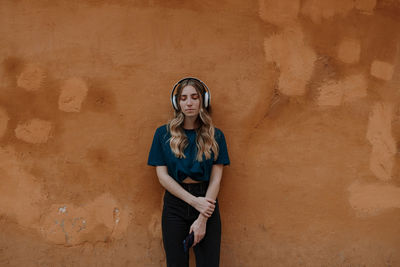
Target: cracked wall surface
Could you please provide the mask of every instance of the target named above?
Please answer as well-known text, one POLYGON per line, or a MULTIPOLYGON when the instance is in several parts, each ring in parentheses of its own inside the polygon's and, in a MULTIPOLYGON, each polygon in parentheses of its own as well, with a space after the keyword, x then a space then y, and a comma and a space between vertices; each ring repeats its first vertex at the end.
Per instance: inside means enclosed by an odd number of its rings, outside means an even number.
MULTIPOLYGON (((396 0, 300 0, 207 1, 116 0, 50 1, 6 0, 0 2, 0 244, 0 266, 165 266, 161 229, 161 217, 163 190, 152 167, 145 165, 155 128, 167 122, 174 113, 168 96, 176 81, 185 76, 195 76, 206 82, 211 91, 214 124, 225 133, 232 165, 225 168, 219 195, 222 225, 221 266, 400 266, 400 160, 398 150, 400 139, 400 2, 396 0)), ((190 264, 195 267, 194 254, 190 251, 190 264)))

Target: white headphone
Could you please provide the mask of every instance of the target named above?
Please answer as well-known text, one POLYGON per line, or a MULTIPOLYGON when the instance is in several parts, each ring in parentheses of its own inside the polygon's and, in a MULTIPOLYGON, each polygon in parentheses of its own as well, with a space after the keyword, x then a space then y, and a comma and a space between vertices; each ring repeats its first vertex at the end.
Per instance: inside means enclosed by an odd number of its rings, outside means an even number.
POLYGON ((183 81, 189 79, 194 79, 202 83, 205 89, 205 91, 203 97, 203 105, 206 109, 210 106, 211 98, 211 94, 209 89, 206 84, 199 79, 194 77, 185 77, 177 82, 173 88, 172 92, 171 93, 171 102, 173 106, 173 108, 177 111, 179 110, 177 102, 177 98, 176 95, 174 95, 175 90, 178 84, 179 84, 183 81))

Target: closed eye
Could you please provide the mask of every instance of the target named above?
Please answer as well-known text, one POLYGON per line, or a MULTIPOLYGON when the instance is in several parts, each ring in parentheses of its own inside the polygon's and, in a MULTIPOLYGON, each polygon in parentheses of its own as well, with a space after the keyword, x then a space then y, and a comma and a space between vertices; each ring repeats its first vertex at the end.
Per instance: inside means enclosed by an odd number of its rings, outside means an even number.
MULTIPOLYGON (((191 98, 196 100, 197 98, 198 100, 199 96, 196 92, 195 94, 193 94, 192 93, 191 98)), ((185 101, 187 99, 187 95, 181 95, 180 98, 181 101, 185 101)))

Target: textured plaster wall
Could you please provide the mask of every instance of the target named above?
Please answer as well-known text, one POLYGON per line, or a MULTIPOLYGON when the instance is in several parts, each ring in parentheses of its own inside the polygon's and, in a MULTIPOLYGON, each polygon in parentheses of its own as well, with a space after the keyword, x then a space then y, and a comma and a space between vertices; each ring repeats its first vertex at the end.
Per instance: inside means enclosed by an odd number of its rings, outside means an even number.
MULTIPOLYGON (((0 266, 164 266, 165 260, 162 244, 160 223, 163 191, 156 178, 154 169, 145 165, 155 128, 173 116, 169 96, 172 85, 183 76, 192 75, 203 79, 211 89, 214 122, 226 135, 232 166, 225 168, 219 196, 223 224, 221 266, 400 266, 400 159, 398 151, 400 136, 400 2, 396 0, 307 0, 211 1, 113 0, 51 1, 5 0, 0 3, 0 266)), ((191 267, 195 262, 191 251, 191 267)))

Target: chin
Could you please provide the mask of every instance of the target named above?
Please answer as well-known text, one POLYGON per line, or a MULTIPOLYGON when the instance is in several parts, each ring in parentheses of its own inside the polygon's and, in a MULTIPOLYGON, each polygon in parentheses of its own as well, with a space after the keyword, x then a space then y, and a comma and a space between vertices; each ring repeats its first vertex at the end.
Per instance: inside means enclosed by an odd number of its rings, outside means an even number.
POLYGON ((200 114, 198 113, 186 113, 185 115, 185 113, 183 114, 187 117, 196 117, 200 114))

